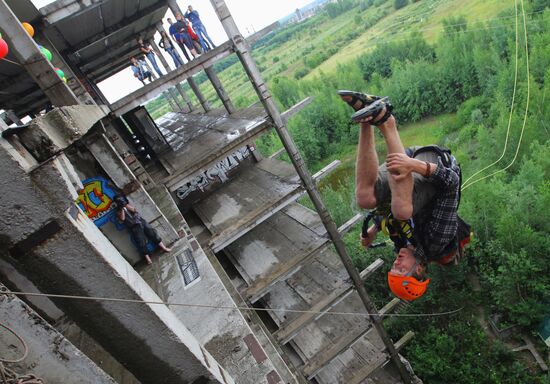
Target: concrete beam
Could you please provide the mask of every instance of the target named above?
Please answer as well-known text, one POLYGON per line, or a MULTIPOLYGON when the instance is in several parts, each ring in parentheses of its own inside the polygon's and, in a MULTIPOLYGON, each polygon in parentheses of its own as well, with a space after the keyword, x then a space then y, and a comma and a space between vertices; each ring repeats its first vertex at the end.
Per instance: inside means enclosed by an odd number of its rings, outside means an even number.
MULTIPOLYGON (((243 292, 243 296, 248 300, 253 303, 257 301, 271 290, 275 284, 288 278, 298 271, 306 264, 328 247, 331 243, 329 237, 324 237, 312 244, 308 251, 303 254, 294 257, 284 264, 278 266, 266 277, 255 280, 254 283, 243 292)), ((340 227, 338 229, 341 235, 345 234, 347 230, 362 219, 356 216, 340 227)))
POLYGON ((206 68, 227 57, 233 52, 231 42, 227 42, 189 62, 152 83, 148 84, 114 103, 110 105, 113 113, 119 116, 143 104, 156 96, 166 90, 198 73, 206 68))
POLYGON ((11 51, 19 62, 36 82, 55 106, 64 106, 75 105, 80 103, 78 99, 66 84, 62 81, 46 58, 42 55, 37 46, 32 39, 23 28, 20 22, 8 6, 5 0, 0 0, 0 23, 3 27, 4 35, 11 47, 11 51))
MULTIPOLYGON (((354 291, 353 286, 351 285, 346 287, 341 287, 332 292, 330 295, 313 305, 309 310, 309 311, 317 313, 304 313, 292 321, 282 325, 274 334, 274 336, 280 344, 287 344, 297 333, 312 321, 316 320, 322 316, 334 306, 343 300, 354 291)), ((374 262, 360 273, 363 282, 383 265, 383 261, 377 258, 374 262)))
MULTIPOLYGON (((128 17, 113 25, 106 28, 100 33, 69 48, 74 52, 76 52, 84 49, 92 44, 106 40, 112 40, 115 35, 124 32, 124 30, 133 28, 135 29, 135 25, 140 24, 142 20, 150 18, 153 13, 164 11, 164 14, 168 8, 164 2, 160 1, 161 2, 154 3, 148 7, 128 17)), ((140 34, 136 31, 135 31, 135 36, 140 34)), ((114 47, 109 46, 109 49, 114 47)))
MULTIPOLYGON (((23 339, 28 348, 28 354, 24 360, 16 365, 10 365, 9 368, 14 370, 20 376, 31 373, 39 377, 47 383, 55 383, 78 384, 83 383, 96 384, 115 384, 115 381, 71 343, 60 333, 43 319, 31 308, 21 300, 13 295, 2 293, 0 297, 0 316, 3 324, 9 327, 23 339)), ((3 328, 0 334, 0 345, 5 346, 4 352, 10 350, 9 355, 1 358, 19 357, 24 355, 24 347, 7 331, 3 328)), ((1 284, 2 292, 7 288, 1 284)))
MULTIPOLYGON (((378 354, 373 360, 369 361, 369 364, 360 369, 351 379, 348 384, 361 384, 375 371, 380 368, 388 361, 389 357, 387 354, 378 354)), ((398 353, 414 336, 414 332, 408 331, 394 346, 398 353)))
POLYGON ((204 68, 206 74, 210 81, 213 87, 225 108, 228 113, 231 114, 235 112, 235 108, 223 86, 220 80, 214 70, 211 66, 204 68))
POLYGON ((40 9, 40 12, 49 24, 54 24, 68 17, 79 15, 94 8, 101 6, 102 2, 95 0, 58 0, 40 9))
MULTIPOLYGON (((304 366, 302 370, 305 376, 310 380, 316 376, 319 372, 342 353, 348 349, 358 340, 364 337, 368 338, 368 334, 373 335, 370 337, 376 337, 374 330, 370 324, 367 328, 364 328, 357 331, 351 330, 348 335, 326 349, 322 351, 309 360, 309 362, 304 366)), ((415 333, 409 332, 400 340, 400 344, 396 344, 396 348, 398 351, 415 333)), ((382 316, 386 314, 388 309, 383 309, 378 313, 382 316)), ((384 356, 384 360, 387 360, 387 355, 381 352, 378 354, 384 356)))
MULTIPOLYGON (((298 199, 305 194, 305 190, 300 185, 296 185, 291 191, 268 206, 262 206, 246 217, 212 238, 210 246, 214 252, 218 252, 229 245, 284 208, 298 199)), ((328 165, 313 176, 316 182, 326 176, 341 163, 337 160, 328 165)))
MULTIPOLYGON (((114 297, 152 302, 161 300, 126 261, 86 215, 77 208, 74 202, 76 192, 67 176, 71 167, 66 157, 64 161, 59 157, 34 169, 31 175, 26 174, 4 151, 0 149, 0 177, 11 182, 6 184, 0 197, 0 207, 6 220, 0 221, 1 256, 18 268, 43 292, 91 297, 114 297)), ((55 299, 55 303, 143 383, 157 383, 160 377, 169 383, 233 383, 232 379, 211 355, 207 353, 167 306, 155 304, 122 304, 118 302, 109 302, 55 299)))

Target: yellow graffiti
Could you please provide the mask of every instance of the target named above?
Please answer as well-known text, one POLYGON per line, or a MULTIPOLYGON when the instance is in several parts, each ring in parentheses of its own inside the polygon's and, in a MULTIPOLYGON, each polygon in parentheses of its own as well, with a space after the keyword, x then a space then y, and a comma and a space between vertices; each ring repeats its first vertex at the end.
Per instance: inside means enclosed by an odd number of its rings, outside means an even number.
POLYGON ((78 192, 78 200, 82 205, 88 217, 92 219, 96 217, 102 212, 107 211, 110 207, 113 201, 106 195, 103 192, 101 181, 96 180, 85 184, 83 189, 78 192), (96 204, 96 200, 92 198, 92 194, 100 202, 96 204))

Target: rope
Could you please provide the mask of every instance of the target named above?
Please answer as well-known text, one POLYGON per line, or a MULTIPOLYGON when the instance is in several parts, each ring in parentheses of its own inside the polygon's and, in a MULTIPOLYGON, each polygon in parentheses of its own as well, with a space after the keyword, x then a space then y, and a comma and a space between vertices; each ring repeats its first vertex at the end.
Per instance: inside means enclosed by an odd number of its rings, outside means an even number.
POLYGON ((464 307, 449 311, 432 313, 394 314, 364 313, 366 312, 342 312, 320 311, 298 310, 283 308, 259 308, 244 306, 227 306, 200 304, 183 303, 159 301, 149 301, 133 299, 112 298, 104 297, 69 295, 40 293, 28 292, 2 291, 0 293, 6 295, 10 294, 22 296, 33 296, 53 298, 69 299, 93 301, 100 301, 126 303, 147 304, 174 306, 180 306, 184 307, 223 310, 245 310, 263 312, 280 312, 304 314, 322 314, 344 316, 351 316, 368 317, 372 316, 387 317, 433 317, 438 316, 451 315, 462 311, 464 307))
POLYGON ((530 71, 529 62, 528 41, 526 19, 526 15, 524 7, 524 2, 525 1, 521 0, 521 4, 524 24, 525 51, 526 57, 526 64, 527 86, 526 107, 521 131, 520 136, 514 157, 510 163, 505 167, 481 178, 477 179, 466 185, 462 187, 462 191, 463 190, 480 181, 495 175, 506 170, 512 166, 516 160, 521 146, 524 133, 526 125, 530 101, 530 71))
POLYGON ((18 63, 5 58, 1 59, 2 60, 8 62, 12 64, 14 64, 18 66, 20 66, 22 65, 18 63))
POLYGON ((2 379, 3 383, 1 384, 44 384, 43 380, 33 374, 27 374, 20 376, 12 370, 6 367, 0 362, 0 375, 2 379))
POLYGON ((515 0, 515 33, 515 69, 514 84, 511 105, 506 136, 503 151, 500 157, 494 162, 471 175, 468 179, 464 181, 463 185, 466 186, 470 180, 480 173, 495 165, 501 161, 506 153, 508 142, 511 125, 513 114, 515 98, 517 87, 518 70, 519 54, 519 34, 518 29, 519 25, 518 20, 518 7, 517 0, 515 0))
POLYGON ((27 357, 28 353, 28 347, 26 343, 23 338, 12 329, 6 325, 0 322, 0 326, 4 328, 14 335, 20 342, 23 346, 24 347, 24 351, 23 356, 18 359, 12 360, 8 359, 0 358, 0 362, 9 363, 17 363, 22 361, 27 357))

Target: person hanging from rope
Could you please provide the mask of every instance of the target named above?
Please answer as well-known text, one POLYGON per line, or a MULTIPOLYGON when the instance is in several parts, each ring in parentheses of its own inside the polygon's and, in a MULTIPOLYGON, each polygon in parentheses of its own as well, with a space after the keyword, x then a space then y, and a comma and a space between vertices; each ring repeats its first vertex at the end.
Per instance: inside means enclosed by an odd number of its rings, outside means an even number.
POLYGON ((170 252, 172 249, 165 246, 157 232, 148 222, 143 219, 135 208, 131 206, 125 196, 119 194, 115 196, 114 200, 117 206, 117 216, 118 220, 126 225, 136 243, 140 253, 145 259, 148 265, 152 264, 152 261, 150 257, 150 252, 147 245, 148 240, 152 241, 157 246, 161 248, 165 252, 170 252))
POLYGON ((396 121, 392 113, 393 107, 387 97, 383 98, 350 91, 338 91, 340 97, 356 111, 352 116, 352 121, 359 123, 360 129, 356 168, 356 199, 361 208, 374 210, 367 216, 365 224, 374 217, 374 224, 363 231, 360 241, 364 247, 371 246, 379 230, 387 231, 394 244, 396 258, 388 274, 389 287, 395 295, 405 300, 415 300, 424 294, 430 281, 426 274, 426 267, 429 262, 448 264, 462 255, 462 249, 467 241, 464 236, 464 232, 470 233, 469 226, 458 217, 457 213, 460 197, 460 168, 449 150, 434 146, 404 148, 397 129, 396 121), (386 162, 379 165, 373 125, 377 127, 383 136, 387 150, 386 162))

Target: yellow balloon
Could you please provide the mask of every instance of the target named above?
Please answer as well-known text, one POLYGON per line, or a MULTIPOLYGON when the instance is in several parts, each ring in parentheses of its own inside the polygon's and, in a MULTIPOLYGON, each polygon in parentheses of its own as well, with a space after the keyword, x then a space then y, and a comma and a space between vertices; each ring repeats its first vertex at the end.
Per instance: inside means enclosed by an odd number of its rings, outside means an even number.
POLYGON ((22 25, 23 27, 27 32, 30 36, 31 37, 35 36, 34 35, 34 29, 31 24, 27 23, 28 22, 23 22, 22 25))

